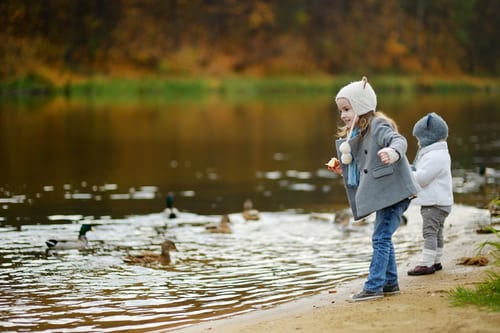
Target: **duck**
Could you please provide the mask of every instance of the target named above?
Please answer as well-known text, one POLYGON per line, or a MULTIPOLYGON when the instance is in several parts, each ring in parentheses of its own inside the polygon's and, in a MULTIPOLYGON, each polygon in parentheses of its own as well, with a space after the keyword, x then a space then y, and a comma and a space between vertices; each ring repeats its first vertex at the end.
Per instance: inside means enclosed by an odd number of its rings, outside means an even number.
POLYGON ((167 209, 166 207, 165 212, 167 214, 169 219, 173 219, 177 217, 176 210, 174 207, 173 202, 174 204, 174 196, 172 192, 169 192, 166 197, 166 199, 165 197, 167 209))
POLYGON ((145 251, 139 254, 129 254, 122 260, 125 262, 131 264, 142 264, 140 265, 156 264, 167 265, 172 263, 172 259, 170 253, 172 251, 177 251, 176 245, 173 241, 169 240, 165 240, 161 245, 161 252, 160 254, 148 251, 145 251))
POLYGON ((330 222, 333 220, 332 215, 333 214, 321 213, 314 213, 314 212, 309 215, 309 220, 314 221, 319 221, 330 222))
POLYGON ((473 170, 458 170, 456 176, 452 177, 453 187, 454 192, 459 193, 468 193, 477 192, 488 186, 495 185, 500 177, 500 172, 492 168, 481 165, 477 168, 473 170))
POLYGON ((230 221, 229 216, 226 214, 221 217, 220 223, 219 221, 218 225, 217 223, 212 223, 208 224, 205 228, 207 232, 214 233, 223 233, 227 234, 232 233, 232 231, 230 225, 230 221))
POLYGON ((341 226, 348 226, 351 222, 352 218, 352 214, 349 209, 345 209, 337 212, 335 214, 333 222, 341 226))
POLYGON ((370 223, 370 216, 356 220, 354 220, 352 213, 350 209, 344 209, 335 213, 334 224, 338 225, 342 231, 346 232, 357 231, 361 230, 370 223))
POLYGON ((260 219, 260 215, 259 211, 253 208, 253 203, 251 199, 247 199, 244 201, 243 208, 243 212, 242 214, 245 220, 249 221, 250 220, 258 220, 260 219))
POLYGON ((82 249, 88 248, 88 240, 86 236, 87 232, 92 230, 92 224, 82 224, 79 233, 78 238, 73 240, 55 239, 50 239, 45 242, 47 246, 47 251, 56 250, 82 249))

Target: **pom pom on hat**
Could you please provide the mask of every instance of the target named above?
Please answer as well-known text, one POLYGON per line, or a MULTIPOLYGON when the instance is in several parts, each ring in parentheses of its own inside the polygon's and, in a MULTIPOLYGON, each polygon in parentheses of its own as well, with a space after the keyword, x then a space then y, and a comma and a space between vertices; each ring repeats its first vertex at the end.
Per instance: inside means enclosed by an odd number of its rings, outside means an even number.
POLYGON ((413 134, 419 141, 420 146, 423 147, 427 146, 444 139, 448 138, 448 127, 446 122, 438 114, 434 113, 429 113, 414 124, 413 134))
POLYGON ((345 86, 340 90, 336 96, 336 100, 340 98, 344 98, 348 99, 351 105, 354 112, 357 116, 360 116, 367 113, 371 111, 376 111, 377 102, 377 98, 375 93, 372 87, 368 82, 366 77, 363 77, 361 81, 353 82, 345 86))

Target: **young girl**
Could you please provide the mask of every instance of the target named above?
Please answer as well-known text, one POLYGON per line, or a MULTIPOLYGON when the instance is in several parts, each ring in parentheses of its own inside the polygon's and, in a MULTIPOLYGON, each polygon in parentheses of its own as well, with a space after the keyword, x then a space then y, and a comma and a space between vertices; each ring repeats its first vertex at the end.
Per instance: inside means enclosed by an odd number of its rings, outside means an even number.
POLYGON ((448 127, 445 121, 435 113, 430 113, 416 122, 412 133, 418 140, 419 150, 414 165, 414 175, 418 184, 421 188, 413 204, 421 205, 421 214, 423 221, 423 230, 424 246, 420 260, 417 266, 407 273, 413 276, 431 274, 442 269, 441 260, 444 245, 443 234, 444 221, 450 212, 453 204, 453 196, 451 166, 451 159, 446 140, 448 133, 448 127))
POLYGON ((372 238, 373 253, 368 277, 361 292, 352 296, 353 302, 381 298, 385 294, 394 294, 399 292, 397 269, 392 237, 400 223, 404 212, 408 207, 411 199, 418 191, 406 156, 407 144, 406 139, 398 133, 395 123, 381 112, 376 111, 377 98, 375 93, 365 76, 361 81, 354 82, 343 87, 336 96, 336 103, 345 126, 339 130, 340 139, 336 141, 337 154, 342 162, 327 168, 343 176, 348 199, 354 218, 359 219, 376 211, 376 218, 372 238))

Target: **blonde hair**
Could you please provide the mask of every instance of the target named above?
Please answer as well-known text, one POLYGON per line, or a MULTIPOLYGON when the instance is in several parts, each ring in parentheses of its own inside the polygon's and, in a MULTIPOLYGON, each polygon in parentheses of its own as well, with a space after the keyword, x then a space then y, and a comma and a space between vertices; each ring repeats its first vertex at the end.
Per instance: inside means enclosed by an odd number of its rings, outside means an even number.
MULTIPOLYGON (((367 131, 368 131, 370 123, 372 118, 375 117, 381 118, 388 122, 395 131, 398 132, 398 127, 395 121, 391 118, 381 111, 371 111, 358 117, 357 126, 359 128, 361 136, 364 136, 367 131)), ((343 126, 338 128, 337 135, 340 138, 346 138, 349 132, 349 128, 347 126, 343 126)))

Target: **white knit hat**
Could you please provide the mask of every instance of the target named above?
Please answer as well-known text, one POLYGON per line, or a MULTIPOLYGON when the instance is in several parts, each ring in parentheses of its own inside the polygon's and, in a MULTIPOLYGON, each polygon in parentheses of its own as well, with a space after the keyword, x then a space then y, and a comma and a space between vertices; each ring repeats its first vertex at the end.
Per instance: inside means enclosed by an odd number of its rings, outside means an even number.
POLYGON ((360 116, 367 113, 371 111, 376 111, 377 102, 377 98, 375 93, 372 87, 368 82, 366 77, 364 76, 361 81, 353 82, 345 86, 340 90, 336 96, 336 101, 340 98, 344 98, 348 99, 356 116, 360 116))

